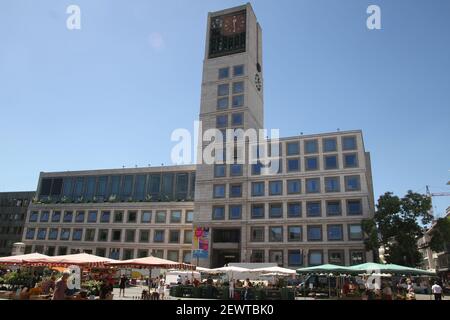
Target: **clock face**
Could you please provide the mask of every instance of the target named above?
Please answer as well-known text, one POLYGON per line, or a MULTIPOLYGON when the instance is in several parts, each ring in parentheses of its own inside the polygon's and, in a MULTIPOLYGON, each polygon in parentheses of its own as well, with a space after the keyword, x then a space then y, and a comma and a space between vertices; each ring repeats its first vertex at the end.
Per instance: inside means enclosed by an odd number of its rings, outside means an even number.
POLYGON ((210 21, 209 57, 212 58, 243 52, 246 50, 246 10, 237 12, 221 16, 212 17, 210 21))
POLYGON ((255 76, 255 85, 258 91, 261 91, 262 89, 262 81, 261 77, 259 73, 258 72, 255 76))
POLYGON ((243 32, 245 31, 246 19, 246 18, 245 14, 239 14, 237 15, 231 15, 224 17, 223 34, 226 35, 232 35, 243 32))

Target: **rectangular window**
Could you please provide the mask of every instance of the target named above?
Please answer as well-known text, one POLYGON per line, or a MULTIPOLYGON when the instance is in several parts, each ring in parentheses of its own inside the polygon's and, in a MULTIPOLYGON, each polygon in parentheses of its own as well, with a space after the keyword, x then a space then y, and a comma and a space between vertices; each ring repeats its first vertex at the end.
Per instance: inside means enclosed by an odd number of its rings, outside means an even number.
POLYGON ((26 238, 28 240, 33 240, 35 236, 35 228, 29 228, 27 229, 26 238))
POLYGON ((155 219, 155 223, 166 223, 166 211, 157 211, 156 214, 155 219))
POLYGON ((183 253, 183 260, 182 262, 184 263, 191 264, 192 256, 192 254, 190 250, 184 250, 183 253))
POLYGON ((347 200, 347 215, 361 215, 363 214, 362 209, 362 203, 360 199, 356 200, 347 200))
POLYGON ((155 230, 154 233, 154 237, 153 241, 159 243, 160 243, 164 242, 165 234, 165 230, 155 230))
POLYGON ((115 211, 114 214, 114 223, 123 223, 123 211, 115 211))
POLYGON ((75 241, 81 241, 82 237, 83 230, 81 229, 74 229, 73 231, 72 240, 75 241))
POLYGON ((322 140, 323 146, 323 152, 332 152, 337 151, 337 142, 336 138, 325 138, 322 140))
POLYGON ((308 256, 309 264, 310 266, 314 266, 323 264, 323 252, 319 250, 310 250, 308 256))
POLYGON ((122 236, 122 230, 112 230, 112 241, 119 242, 120 242, 122 238, 121 234, 122 236))
POLYGON ((299 142, 297 141, 295 142, 287 142, 286 145, 286 152, 288 156, 295 155, 299 155, 300 153, 300 149, 299 142))
POLYGON ((63 221, 67 223, 71 223, 73 220, 73 212, 71 211, 66 211, 64 214, 64 216, 63 221))
POLYGON ((231 115, 232 125, 233 126, 239 126, 243 125, 244 121, 244 117, 243 113, 234 113, 231 115))
POLYGON ((148 257, 148 250, 144 249, 138 249, 137 254, 137 258, 143 258, 148 257))
POLYGON ((218 78, 219 80, 224 79, 230 78, 229 77, 229 67, 223 67, 225 68, 220 68, 218 71, 218 78))
POLYGON ((308 178, 310 179, 306 179, 306 193, 320 193, 320 178, 308 178))
POLYGON ((228 109, 229 105, 229 98, 227 97, 217 98, 217 109, 221 110, 228 109))
POLYGON ((222 115, 216 116, 216 127, 219 128, 227 127, 228 125, 228 115, 226 114, 224 115, 222 115))
POLYGON ((219 184, 221 185, 214 185, 213 188, 213 197, 216 198, 224 198, 225 196, 225 185, 223 184, 219 184))
POLYGON ((125 242, 135 242, 135 230, 133 229, 129 229, 125 231, 125 242))
POLYGON ((328 253, 328 263, 338 265, 343 265, 345 264, 344 251, 340 250, 329 250, 328 253))
POLYGON ((230 187, 230 197, 242 197, 242 184, 231 184, 230 187))
POLYGON ((252 182, 252 196, 264 196, 264 189, 265 183, 263 182, 252 182))
POLYGON ((127 260, 135 258, 134 257, 134 250, 132 249, 124 249, 123 252, 123 260, 127 260))
POLYGON ((282 203, 272 203, 270 204, 269 205, 269 218, 282 218, 283 216, 283 208, 282 203))
POLYGON ((233 76, 235 77, 239 76, 243 76, 245 72, 244 69, 244 65, 238 65, 233 67, 233 76))
POLYGON ((244 92, 244 82, 242 81, 238 82, 234 82, 233 84, 232 93, 235 94, 239 94, 244 92))
POLYGON ((242 107, 244 104, 244 96, 243 94, 241 95, 236 95, 232 97, 232 106, 233 108, 242 107))
POLYGON ((340 178, 338 177, 325 177, 325 181, 324 179, 325 185, 325 192, 340 192, 340 178))
POLYGON ((65 240, 69 240, 70 236, 70 232, 71 230, 67 228, 63 228, 61 231, 60 238, 60 240, 67 241, 65 240))
POLYGON ((355 265, 364 263, 364 252, 362 251, 350 251, 350 263, 351 265, 355 265))
POLYGON ((141 222, 144 223, 150 223, 152 218, 152 212, 150 211, 143 211, 141 215, 141 222))
POLYGON ((283 264, 283 251, 281 250, 269 250, 269 262, 272 263, 277 263, 277 265, 282 266, 283 264))
POLYGON ((97 211, 89 211, 88 214, 88 222, 91 223, 97 223, 97 215, 98 215, 97 211))
POLYGON ((294 267, 302 266, 303 264, 303 256, 301 250, 288 250, 288 265, 291 266, 296 266, 294 267))
POLYGON ((242 176, 243 172, 243 168, 242 164, 231 164, 230 167, 230 175, 233 176, 242 176))
POLYGON ((150 231, 148 230, 140 230, 139 233, 139 242, 144 243, 148 243, 150 239, 150 231))
POLYGON ((263 263, 265 259, 264 254, 265 256, 264 250, 252 250, 250 260, 251 263, 263 263))
POLYGON ((51 228, 49 232, 49 236, 48 239, 51 240, 57 240, 58 238, 58 233, 59 229, 55 228, 51 228))
POLYGON ((214 177, 218 178, 221 177, 225 177, 226 175, 226 165, 222 164, 215 164, 214 167, 214 177))
POLYGON ((261 173, 261 167, 262 167, 261 163, 257 162, 259 163, 253 164, 252 165, 252 175, 260 175, 261 173))
POLYGON ((242 215, 242 205, 230 205, 229 208, 229 219, 232 220, 237 220, 241 219, 242 215))
POLYGON ((300 179, 297 179, 293 180, 287 180, 287 193, 290 194, 299 194, 301 191, 301 181, 300 179))
POLYGON ((194 212, 192 211, 186 211, 185 222, 188 223, 192 223, 193 221, 194 216, 194 212))
POLYGON ((60 247, 62 246, 58 247, 58 255, 66 255, 67 253, 67 247, 60 247))
POLYGON ((106 249, 104 248, 96 248, 96 255, 102 257, 106 257, 106 249))
POLYGON ((178 262, 179 260, 179 251, 172 250, 168 250, 167 254, 167 258, 168 260, 178 262))
POLYGON ((179 243, 180 241, 180 231, 178 230, 170 230, 169 233, 169 243, 179 243))
POLYGON ((296 218, 301 217, 302 213, 302 207, 300 202, 293 202, 287 204, 287 214, 288 218, 296 218))
POLYGON ((107 188, 108 177, 106 176, 100 176, 102 177, 98 177, 97 182, 96 196, 98 201, 104 201, 106 196, 107 188))
POLYGON ((282 195, 282 182, 281 180, 279 181, 270 181, 269 184, 269 194, 272 195, 282 195))
POLYGON ((357 176, 345 176, 345 181, 346 191, 360 191, 361 187, 360 186, 360 177, 359 175, 357 176))
POLYGON ((191 244, 193 240, 193 231, 191 230, 184 230, 184 240, 183 240, 185 244, 191 244))
POLYGON ((84 223, 85 221, 85 212, 83 211, 77 211, 76 215, 75 222, 80 223, 84 223))
POLYGON ((100 242, 104 242, 108 241, 109 230, 107 229, 99 229, 98 236, 98 241, 100 242))
POLYGON ((85 241, 86 241, 90 242, 95 240, 95 231, 97 230, 93 229, 86 229, 85 236, 85 241))
POLYGON ((279 226, 272 226, 274 227, 269 227, 269 241, 272 242, 283 242, 283 227, 279 226))
POLYGON ((351 224, 348 226, 349 230, 349 240, 361 240, 363 239, 363 235, 362 228, 360 224, 351 224))
POLYGON ((343 239, 343 226, 338 224, 339 225, 328 225, 327 228, 327 240, 330 241, 342 241, 343 239))
POLYGON ((42 211, 41 214, 40 218, 40 222, 47 222, 49 221, 49 217, 50 215, 49 211, 42 211))
POLYGON ((320 225, 309 225, 307 228, 307 237, 308 241, 322 241, 322 226, 320 225))
POLYGON ((181 211, 171 211, 170 216, 170 223, 181 223, 181 215, 182 215, 181 211))
POLYGON ((305 154, 319 153, 318 152, 318 141, 316 140, 306 140, 305 142, 304 140, 304 144, 305 154))
POLYGON ((341 202, 342 201, 327 201, 326 203, 327 207, 326 212, 327 210, 327 216, 340 216, 342 215, 341 202))
POLYGON ((300 171, 300 159, 296 158, 292 159, 288 159, 287 162, 287 168, 288 172, 296 172, 300 171))
POLYGON ((298 242, 302 241, 302 227, 300 226, 289 226, 288 229, 288 241, 293 242, 298 242))
POLYGON ((308 201, 306 204, 306 211, 308 217, 320 217, 321 215, 321 202, 319 201, 308 201))
POLYGON ((147 176, 145 175, 138 175, 135 177, 134 196, 134 200, 137 201, 142 201, 145 199, 146 195, 146 188, 147 180, 146 182, 147 176))
POLYGON ((213 209, 212 216, 212 220, 224 220, 225 218, 225 210, 224 206, 214 206, 213 209))
POLYGON ((52 218, 52 222, 57 223, 59 223, 61 219, 61 211, 53 211, 52 218))
POLYGON ((110 223, 111 213, 110 211, 102 211, 101 214, 100 222, 103 223, 110 223))
POLYGON ((111 179, 110 188, 110 192, 109 192, 111 201, 112 199, 117 200, 120 193, 121 177, 122 176, 112 176, 111 179))
POLYGON ((339 169, 338 168, 338 164, 337 155, 327 155, 329 156, 324 156, 324 162, 325 170, 339 169))
POLYGON ((265 218, 264 205, 265 204, 252 204, 251 210, 251 215, 252 219, 263 219, 265 218))
POLYGON ((229 84, 222 84, 218 85, 218 96, 228 96, 229 94, 229 84))
POLYGON ((120 249, 118 248, 110 248, 109 258, 112 259, 119 260, 120 258, 120 249))
POLYGON ((349 136, 345 137, 342 137, 342 150, 355 150, 357 149, 357 145, 356 138, 355 136, 349 136))
POLYGON ((305 170, 309 171, 318 170, 319 167, 318 162, 318 157, 306 157, 305 160, 305 170))
POLYGON ((358 158, 356 153, 348 153, 350 154, 345 154, 343 155, 344 159, 344 167, 347 168, 354 168, 358 167, 358 158))
POLYGON ((39 213, 37 211, 33 211, 30 213, 29 222, 37 222, 39 213))

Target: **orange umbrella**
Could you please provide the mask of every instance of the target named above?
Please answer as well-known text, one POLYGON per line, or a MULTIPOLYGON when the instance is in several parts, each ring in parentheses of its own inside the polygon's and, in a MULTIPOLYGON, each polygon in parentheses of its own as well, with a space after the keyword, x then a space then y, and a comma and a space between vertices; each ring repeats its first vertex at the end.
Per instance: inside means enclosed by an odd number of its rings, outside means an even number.
POLYGON ((108 263, 105 265, 112 266, 117 266, 129 268, 153 268, 172 269, 195 270, 196 267, 193 265, 167 260, 152 256, 141 258, 121 261, 117 261, 108 263))

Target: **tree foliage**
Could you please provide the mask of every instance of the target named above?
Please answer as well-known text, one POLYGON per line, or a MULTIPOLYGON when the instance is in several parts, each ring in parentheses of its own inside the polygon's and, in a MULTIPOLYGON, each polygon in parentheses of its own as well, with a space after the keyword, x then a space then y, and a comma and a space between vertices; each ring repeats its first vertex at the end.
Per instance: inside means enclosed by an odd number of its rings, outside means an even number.
POLYGON ((429 244, 432 251, 438 252, 445 251, 446 245, 450 243, 450 217, 446 217, 438 219, 436 223, 433 227, 430 233, 431 239, 429 244))

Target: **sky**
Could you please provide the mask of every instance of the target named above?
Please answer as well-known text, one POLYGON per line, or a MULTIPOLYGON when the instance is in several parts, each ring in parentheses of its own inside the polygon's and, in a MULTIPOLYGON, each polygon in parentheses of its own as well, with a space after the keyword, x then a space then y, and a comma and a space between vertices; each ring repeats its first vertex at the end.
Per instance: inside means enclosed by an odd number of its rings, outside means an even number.
MULTIPOLYGON (((0 191, 35 190, 39 172, 113 168, 171 164, 170 152, 175 143, 170 140, 171 132, 178 127, 192 130, 199 112, 202 66, 204 55, 207 13, 246 3, 232 0, 70 0, 1 0, 0 9, 0 191), (66 27, 67 7, 74 4, 81 9, 81 30, 70 30, 66 27)), ((253 0, 252 5, 263 30, 263 52, 265 97, 265 128, 280 128, 280 136, 288 136, 357 129, 363 130, 365 147, 371 153, 375 198, 390 190, 401 197, 409 190, 424 193, 427 184, 433 192, 450 192, 446 184, 450 179, 450 22, 450 1, 442 0, 369 0, 253 0), (366 25, 368 5, 379 5, 381 12, 381 30, 369 30, 366 25)), ((450 197, 434 197, 435 214, 441 214, 450 203, 450 197)))

